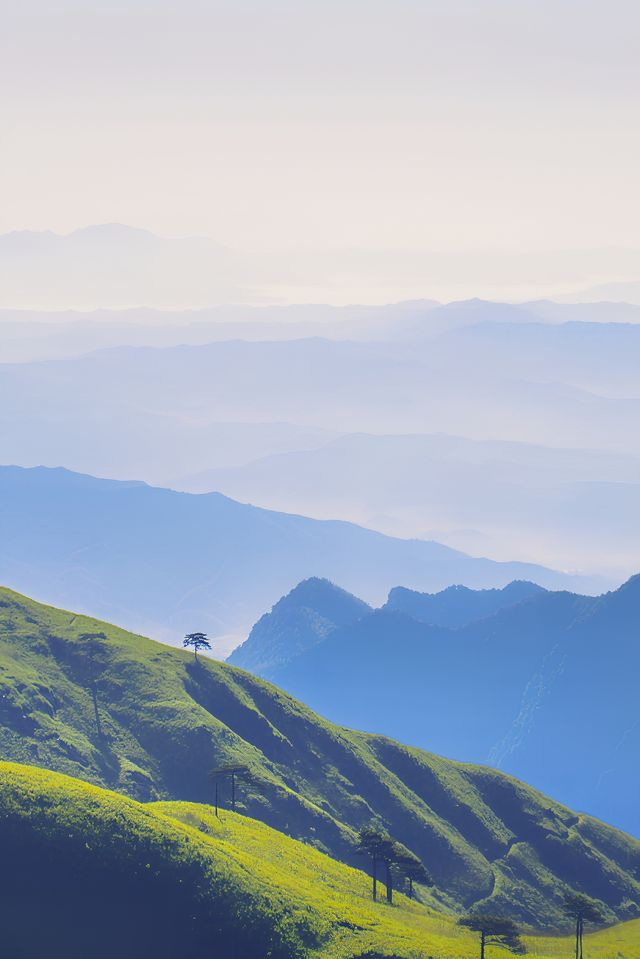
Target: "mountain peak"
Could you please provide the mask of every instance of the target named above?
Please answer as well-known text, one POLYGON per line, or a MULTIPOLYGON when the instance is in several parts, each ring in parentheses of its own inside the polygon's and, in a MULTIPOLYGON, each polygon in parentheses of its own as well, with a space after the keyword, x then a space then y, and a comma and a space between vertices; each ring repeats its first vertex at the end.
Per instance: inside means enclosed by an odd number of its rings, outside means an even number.
POLYGON ((353 621, 353 615, 354 609, 363 613, 370 611, 369 605, 326 578, 313 576, 303 580, 276 604, 278 607, 295 605, 308 607, 325 614, 331 610, 331 618, 338 625, 353 621))
POLYGON ((118 222, 108 222, 99 224, 90 224, 84 227, 77 228, 67 235, 77 237, 106 236, 112 237, 125 236, 144 236, 157 238, 155 234, 144 228, 136 227, 118 222))
POLYGON ((298 584, 255 624, 247 640, 231 654, 228 660, 230 664, 245 668, 258 675, 268 677, 274 669, 284 666, 310 648, 325 640, 327 636, 338 628, 349 625, 371 612, 371 608, 363 601, 337 586, 326 578, 311 577, 298 584))
POLYGON ((419 621, 439 626, 458 628, 476 620, 484 618, 539 594, 545 592, 544 588, 533 582, 525 580, 514 580, 501 588, 475 590, 460 584, 452 585, 437 593, 423 593, 402 587, 395 587, 389 593, 386 608, 402 612, 419 621))

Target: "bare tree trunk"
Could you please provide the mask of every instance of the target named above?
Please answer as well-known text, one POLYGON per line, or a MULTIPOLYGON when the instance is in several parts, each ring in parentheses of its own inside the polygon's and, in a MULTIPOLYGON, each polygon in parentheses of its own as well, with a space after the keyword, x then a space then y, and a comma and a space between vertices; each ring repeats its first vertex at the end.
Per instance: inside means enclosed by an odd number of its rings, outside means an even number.
POLYGON ((216 777, 215 784, 215 814, 216 818, 219 818, 218 801, 218 780, 216 777))
POLYGON ((481 947, 480 952, 480 959, 485 959, 485 932, 481 930, 481 938, 480 943, 481 947))
POLYGON ((372 858, 372 895, 373 901, 377 901, 377 857, 374 855, 372 858))
POLYGON ((391 904, 393 900, 393 893, 392 880, 391 865, 388 861, 386 864, 386 887, 387 901, 391 904))
POLYGON ((96 724, 98 736, 99 738, 103 738, 99 710, 97 692, 96 682, 94 680, 91 685, 92 697, 96 724))
POLYGON ((580 918, 580 959, 583 959, 583 937, 584 923, 584 919, 580 918))
POLYGON ((232 796, 232 810, 235 811, 235 774, 232 770, 231 776, 232 796))
POLYGON ((412 877, 409 877, 409 898, 412 899, 413 897, 413 881, 412 877))
POLYGON ((579 959, 579 954, 580 932, 580 916, 576 920, 576 931, 575 954, 575 959, 579 959))

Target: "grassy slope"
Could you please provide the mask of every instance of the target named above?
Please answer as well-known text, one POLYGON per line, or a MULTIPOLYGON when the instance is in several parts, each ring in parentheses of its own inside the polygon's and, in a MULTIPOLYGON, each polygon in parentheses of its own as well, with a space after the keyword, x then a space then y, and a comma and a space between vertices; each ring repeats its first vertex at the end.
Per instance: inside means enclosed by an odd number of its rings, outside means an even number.
POLYGON ((525 786, 491 770, 450 762, 385 739, 334 727, 273 686, 229 666, 210 661, 195 664, 189 655, 84 617, 43 606, 7 590, 0 590, 0 756, 55 769, 145 800, 164 799, 211 801, 210 769, 226 760, 242 761, 251 767, 255 781, 241 785, 240 809, 286 833, 306 840, 342 859, 351 857, 352 831, 375 814, 426 862, 437 883, 436 898, 445 906, 465 907, 488 898, 530 923, 556 925, 560 920, 561 882, 584 890, 609 904, 611 920, 636 917, 640 909, 640 843, 587 817, 577 816, 525 786), (85 648, 79 637, 86 631, 105 631, 98 695, 104 738, 98 736, 87 682, 85 648))
MULTIPOLYGON (((317 952, 328 959, 339 959, 370 950, 401 955, 436 956, 440 959, 465 959, 476 952, 475 939, 457 925, 455 918, 437 911, 423 902, 410 901, 405 895, 394 895, 394 908, 387 907, 381 887, 381 901, 372 904, 370 879, 358 870, 354 870, 299 842, 286 837, 260 822, 226 811, 217 820, 210 807, 186 803, 170 802, 155 804, 155 808, 203 832, 215 840, 221 840, 249 862, 252 873, 273 888, 285 891, 285 901, 296 903, 296 910, 312 905, 332 931, 330 937, 317 952)), ((586 955, 595 959, 636 959, 640 949, 640 920, 619 924, 586 937, 586 955)), ((547 959, 571 955, 574 939, 564 936, 549 937, 526 936, 526 942, 529 955, 547 959)), ((507 956, 507 952, 496 950, 496 955, 507 956)), ((423 901, 426 890, 421 887, 420 894, 423 901)))
POLYGON ((15 764, 0 763, 0 843, 3 853, 0 869, 0 900, 2 904, 3 950, 14 959, 43 955, 77 959, 90 955, 96 959, 153 955, 157 959, 196 959, 211 954, 212 941, 219 949, 214 955, 236 954, 244 959, 293 959, 301 954, 303 942, 316 943, 325 932, 320 917, 309 911, 290 909, 280 894, 255 877, 227 847, 212 844, 190 828, 122 796, 55 773, 15 764))
MULTIPOLYGON (((233 955, 239 959, 258 957, 345 959, 370 951, 401 956, 464 959, 475 952, 474 939, 448 916, 398 895, 394 907, 371 901, 368 877, 254 820, 226 811, 216 820, 211 807, 177 801, 145 805, 52 772, 0 762, 0 839, 4 853, 0 881, 4 911, 3 942, 15 957, 33 955, 55 946, 56 954, 71 959, 87 954, 106 959, 114 947, 123 959, 152 952, 159 959, 170 956, 233 955), (42 923, 28 923, 34 898, 40 905, 42 923)), ((640 921, 610 928, 587 938, 587 955, 593 959, 636 959, 640 938, 640 921)), ((571 940, 527 938, 530 955, 546 959, 571 955, 571 940)))

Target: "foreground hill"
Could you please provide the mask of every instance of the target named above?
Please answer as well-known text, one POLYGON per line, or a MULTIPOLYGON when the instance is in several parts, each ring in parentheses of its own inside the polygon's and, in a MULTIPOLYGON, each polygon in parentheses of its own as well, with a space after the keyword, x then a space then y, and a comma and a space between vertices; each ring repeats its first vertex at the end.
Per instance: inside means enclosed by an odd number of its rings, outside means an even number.
MULTIPOLYGON (((383 900, 372 904, 368 877, 254 820, 226 811, 220 819, 209 806, 175 802, 145 805, 61 775, 15 764, 0 763, 0 839, 10 870, 0 869, 3 915, 3 946, 13 958, 53 953, 74 959, 90 954, 94 959, 131 958, 152 953, 156 959, 196 959, 206 954, 232 955, 238 959, 301 959, 306 956, 340 959, 375 954, 456 959, 468 956, 474 948, 473 936, 456 925, 454 918, 397 894, 393 910, 383 900), (34 898, 38 903, 40 923, 30 920, 34 898)), ((596 959, 613 954, 630 957, 640 934, 640 922, 629 922, 587 937, 588 954, 596 959)), ((527 937, 528 951, 546 959, 570 953, 571 940, 527 937)))
POLYGON ((202 838, 194 830, 123 797, 53 773, 4 762, 0 764, 0 839, 3 851, 0 885, 3 908, 3 952, 14 959, 44 955, 77 959, 90 955, 96 959, 153 955, 157 959, 198 959, 206 954, 233 954, 246 959, 300 957, 303 939, 319 939, 319 917, 286 906, 281 890, 273 891, 220 843, 202 838), (34 921, 34 900, 37 904, 38 922, 34 921))
POLYGON ((453 581, 469 585, 500 586, 515 578, 528 578, 553 587, 573 584, 573 579, 540 567, 472 558, 433 542, 395 539, 343 522, 326 522, 255 508, 216 494, 198 496, 150 487, 144 484, 100 480, 58 469, 0 467, 0 580, 24 592, 101 617, 172 643, 197 627, 221 638, 216 652, 222 656, 245 635, 260 614, 301 579, 317 574, 341 582, 348 589, 379 601, 398 582, 417 587, 439 588, 453 581))
MULTIPOLYGON (((515 604, 507 602, 511 590, 518 598, 523 586, 497 592, 446 591, 435 597, 394 590, 386 607, 326 633, 322 641, 269 672, 270 679, 334 721, 383 734, 466 761, 489 763, 576 807, 640 835, 640 815, 636 798, 640 790, 640 728, 637 705, 637 678, 640 673, 640 575, 617 590, 599 597, 538 590, 515 604), (485 615, 490 604, 506 604, 492 615, 485 615), (458 628, 446 628, 446 623, 460 623, 458 628)), ((279 625, 281 648, 294 645, 278 605, 270 615, 261 619, 250 636, 254 659, 259 657, 260 638, 279 625)))
MULTIPOLYGON (((0 591, 0 752, 7 759, 51 768, 145 800, 174 799, 201 802, 212 801, 211 769, 232 761, 248 768, 239 778, 239 810, 291 835, 308 841, 339 858, 353 862, 353 831, 376 816, 427 864, 435 882, 434 900, 458 909, 487 901, 534 925, 559 926, 561 894, 566 887, 577 888, 602 900, 617 919, 635 918, 640 912, 640 842, 594 820, 574 813, 515 780, 493 770, 448 761, 382 737, 355 732, 332 725, 280 690, 238 669, 209 660, 205 661, 97 621, 46 607, 4 589, 0 591)), ((227 805, 229 785, 221 782, 221 800, 227 805)))

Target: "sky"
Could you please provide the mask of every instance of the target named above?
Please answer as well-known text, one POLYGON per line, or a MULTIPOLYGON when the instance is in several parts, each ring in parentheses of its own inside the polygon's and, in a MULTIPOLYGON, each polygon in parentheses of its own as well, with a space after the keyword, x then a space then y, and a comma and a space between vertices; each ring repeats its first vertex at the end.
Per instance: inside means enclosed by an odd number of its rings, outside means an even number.
POLYGON ((375 251, 393 258, 431 252, 460 255, 494 255, 585 250, 640 249, 639 128, 640 60, 637 55, 640 5, 621 0, 311 0, 1 0, 0 77, 5 94, 0 105, 0 233, 22 229, 69 231, 94 223, 121 221, 168 237, 207 236, 235 250, 259 252, 375 251))

